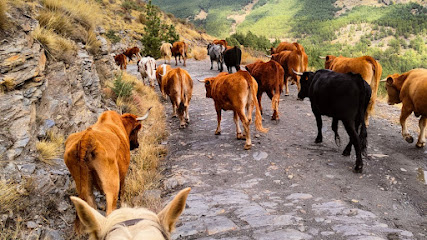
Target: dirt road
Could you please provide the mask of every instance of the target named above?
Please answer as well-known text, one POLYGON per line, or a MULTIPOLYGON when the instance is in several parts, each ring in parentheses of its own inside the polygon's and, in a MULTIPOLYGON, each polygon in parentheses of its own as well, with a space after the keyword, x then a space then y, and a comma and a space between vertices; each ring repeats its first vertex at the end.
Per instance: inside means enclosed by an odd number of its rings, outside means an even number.
MULTIPOLYGON (((167 170, 164 183, 168 198, 184 187, 192 187, 185 211, 174 234, 173 239, 312 239, 350 239, 354 240, 401 239, 427 239, 427 186, 420 177, 419 172, 427 169, 427 149, 416 149, 414 144, 408 144, 401 138, 399 125, 378 117, 372 117, 368 131, 368 152, 370 159, 365 161, 364 174, 353 174, 352 169, 355 160, 354 149, 350 158, 340 155, 349 139, 340 123, 341 147, 336 146, 330 126, 332 120, 324 116, 324 142, 319 144, 313 143, 317 133, 315 121, 308 100, 296 101, 296 87, 292 85, 290 97, 282 96, 279 108, 281 120, 278 124, 269 120, 272 114, 269 97, 263 96, 264 116, 263 126, 271 129, 267 134, 257 133, 252 125, 253 146, 251 150, 243 150, 244 141, 235 140, 235 128, 231 112, 223 112, 222 135, 215 136, 216 120, 213 100, 205 98, 204 85, 195 80, 217 75, 217 71, 209 70, 209 61, 188 61, 186 69, 195 81, 190 110, 191 123, 187 129, 179 130, 178 119, 171 119, 171 109, 169 101, 165 102, 171 135, 168 140, 169 154, 167 158, 167 170)), ((378 104, 377 109, 398 118, 399 111, 384 104, 378 104)), ((129 72, 137 71, 131 66, 129 72)))

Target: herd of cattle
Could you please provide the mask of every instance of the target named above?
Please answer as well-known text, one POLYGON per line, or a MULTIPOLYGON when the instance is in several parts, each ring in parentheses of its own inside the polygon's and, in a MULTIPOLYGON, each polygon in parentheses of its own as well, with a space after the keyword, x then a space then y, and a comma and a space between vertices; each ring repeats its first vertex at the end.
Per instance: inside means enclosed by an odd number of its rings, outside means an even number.
MULTIPOLYGON (((285 86, 285 95, 289 95, 288 82, 296 83, 298 90, 298 99, 302 100, 308 96, 317 124, 318 132, 315 142, 322 143, 322 115, 332 117, 332 129, 335 134, 335 141, 339 146, 338 121, 342 122, 349 137, 349 141, 342 154, 349 156, 353 145, 356 153, 356 161, 354 172, 361 173, 363 169, 362 155, 366 153, 367 137, 367 128, 375 103, 380 82, 385 80, 389 104, 403 103, 400 119, 402 127, 402 135, 407 142, 412 143, 413 139, 407 131, 406 122, 407 118, 413 111, 417 117, 422 116, 419 122, 420 132, 416 146, 420 148, 425 146, 425 131, 427 120, 427 69, 414 69, 402 74, 394 74, 381 81, 382 68, 380 64, 370 56, 351 58, 329 55, 325 57, 325 69, 314 72, 307 71, 308 57, 302 44, 283 42, 276 48, 271 48, 271 61, 265 62, 260 60, 245 66, 246 71, 240 70, 241 50, 237 47, 230 47, 225 40, 216 40, 206 46, 211 60, 211 70, 216 60, 220 73, 215 77, 211 77, 198 81, 204 83, 207 98, 213 98, 217 117, 216 135, 221 134, 221 110, 233 110, 237 138, 246 140, 244 149, 251 149, 250 124, 252 120, 252 113, 255 107, 255 129, 264 133, 269 131, 262 126, 262 112, 261 98, 264 91, 271 100, 271 107, 273 111, 272 120, 279 120, 279 108, 280 96, 285 86), (223 72, 223 63, 227 66, 228 72, 223 72), (244 132, 240 129, 239 118, 242 123, 244 132), (232 73, 232 66, 236 67, 236 72, 232 73)), ((79 216, 86 228, 95 220, 87 220, 89 211, 96 215, 95 210, 82 210, 96 207, 92 191, 96 187, 106 195, 106 214, 110 214, 116 207, 117 200, 123 193, 125 178, 130 162, 130 150, 139 147, 137 134, 141 127, 141 121, 147 118, 149 111, 142 118, 128 113, 121 115, 112 111, 103 112, 96 123, 84 131, 70 135, 67 140, 64 159, 76 184, 78 195, 83 201, 73 197, 77 210, 76 227, 77 231, 81 231, 79 216)), ((186 128, 190 121, 188 110, 193 88, 193 80, 188 72, 181 68, 174 68, 166 64, 156 65, 155 59, 149 56, 142 58, 139 54, 139 49, 133 47, 114 57, 121 69, 126 69, 127 58, 138 57, 137 66, 143 80, 153 87, 155 79, 164 98, 169 97, 173 107, 173 116, 178 117, 180 122, 180 128, 186 128)), ((161 53, 165 61, 175 57, 175 66, 182 59, 185 67, 188 47, 183 41, 172 44, 166 43, 161 46, 161 53)), ((171 204, 177 220, 183 209, 182 205, 190 190, 179 193, 180 203, 171 204)), ((170 233, 174 226, 156 228, 164 236, 170 233)), ((137 222, 119 222, 127 227, 137 222)))

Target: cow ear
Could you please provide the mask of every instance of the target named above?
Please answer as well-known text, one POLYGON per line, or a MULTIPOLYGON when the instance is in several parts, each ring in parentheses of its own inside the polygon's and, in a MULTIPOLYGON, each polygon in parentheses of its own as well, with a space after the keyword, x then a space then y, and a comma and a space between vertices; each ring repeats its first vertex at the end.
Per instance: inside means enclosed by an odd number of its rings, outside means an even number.
POLYGON ((329 55, 327 55, 325 59, 327 61, 329 61, 329 55))
POLYGON ((388 86, 392 86, 393 85, 393 81, 394 81, 392 77, 388 77, 386 81, 386 82, 388 86))
POLYGON ((208 86, 210 85, 210 81, 205 81, 205 85, 208 86))

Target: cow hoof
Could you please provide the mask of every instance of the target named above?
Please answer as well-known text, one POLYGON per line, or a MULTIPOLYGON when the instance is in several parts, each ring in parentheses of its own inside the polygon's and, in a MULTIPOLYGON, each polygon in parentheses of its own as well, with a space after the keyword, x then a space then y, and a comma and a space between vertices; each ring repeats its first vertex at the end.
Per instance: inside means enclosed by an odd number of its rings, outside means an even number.
POLYGON ((217 131, 216 130, 215 135, 221 135, 221 131, 217 131))
POLYGON ((425 141, 424 143, 417 143, 416 146, 418 148, 422 148, 426 145, 425 141))
POLYGON ((289 96, 289 93, 286 93, 285 96, 289 96))
POLYGON ((342 154, 344 156, 350 156, 351 150, 350 151, 345 149, 342 154))
POLYGON ((242 134, 237 134, 237 139, 240 140, 246 140, 246 136, 242 134))
POLYGON ((412 136, 406 136, 405 139, 408 143, 413 143, 413 141, 414 141, 412 136))
POLYGON ((355 166, 355 168, 353 170, 354 173, 363 173, 363 165, 361 166, 355 166))
POLYGON ((174 115, 170 118, 178 118, 176 117, 178 116, 174 115))
POLYGON ((322 142, 322 138, 316 138, 315 141, 315 143, 321 143, 322 142))
POLYGON ((181 129, 185 129, 186 127, 186 125, 185 124, 181 124, 179 128, 181 129))
POLYGON ((250 150, 252 145, 246 145, 245 143, 244 149, 246 150, 250 150))

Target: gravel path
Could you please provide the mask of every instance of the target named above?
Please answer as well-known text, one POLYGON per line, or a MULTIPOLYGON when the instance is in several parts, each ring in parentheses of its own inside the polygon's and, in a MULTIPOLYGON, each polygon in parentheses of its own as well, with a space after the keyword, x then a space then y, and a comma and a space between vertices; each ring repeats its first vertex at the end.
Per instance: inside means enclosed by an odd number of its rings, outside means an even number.
MULTIPOLYGON (((426 185, 420 177, 420 172, 427 169, 427 149, 416 149, 415 144, 409 145, 401 138, 399 125, 379 117, 372 118, 368 130, 368 152, 370 159, 365 161, 364 174, 353 174, 352 169, 355 160, 354 149, 350 158, 340 155, 349 139, 340 123, 341 148, 335 145, 333 133, 330 128, 331 119, 323 117, 324 142, 320 144, 313 143, 317 133, 315 121, 308 100, 296 101, 296 86, 290 86, 291 93, 289 97, 282 96, 279 108, 281 121, 277 123, 270 121, 271 105, 267 95, 263 96, 264 116, 263 126, 271 129, 265 134, 256 132, 252 124, 251 131, 254 145, 251 150, 243 150, 244 142, 236 139, 232 112, 223 112, 222 125, 222 135, 215 136, 216 120, 213 100, 205 97, 204 85, 196 80, 216 76, 218 72, 209 70, 210 64, 207 60, 198 62, 189 60, 186 69, 195 81, 190 110, 191 123, 187 129, 178 130, 179 123, 177 119, 171 119, 171 107, 169 101, 165 101, 171 135, 167 144, 169 149, 164 184, 168 198, 184 187, 192 187, 187 206, 173 235, 173 239, 231 239, 235 240, 258 239, 349 239, 353 240, 402 239, 427 239, 427 198, 426 185)), ((377 111, 398 117, 400 111, 379 102, 377 111)), ((128 72, 136 74, 136 67, 130 64, 128 72)))

